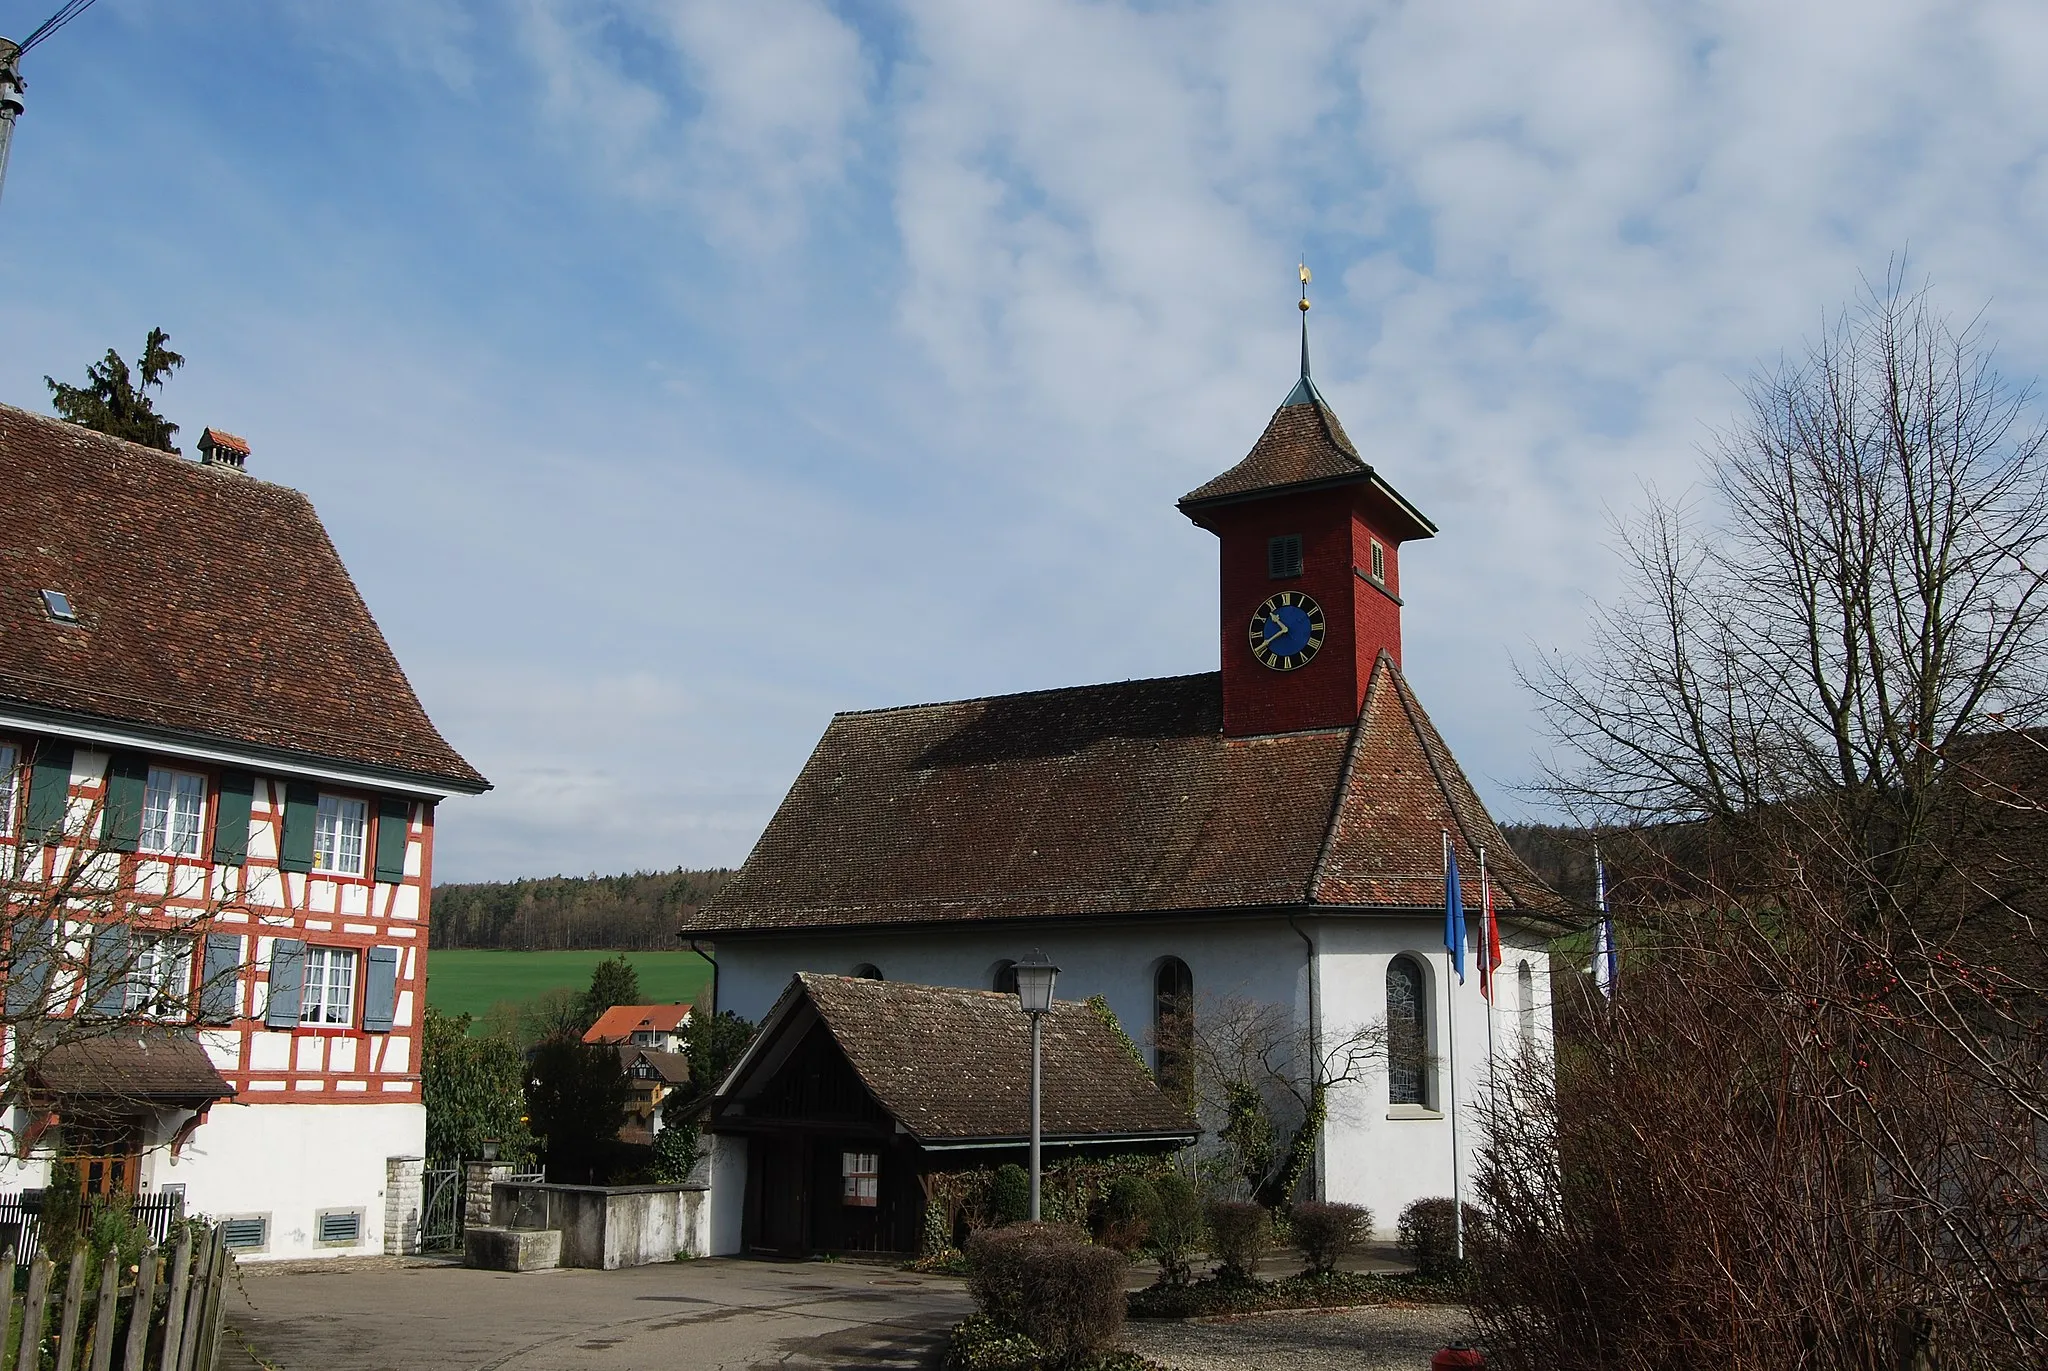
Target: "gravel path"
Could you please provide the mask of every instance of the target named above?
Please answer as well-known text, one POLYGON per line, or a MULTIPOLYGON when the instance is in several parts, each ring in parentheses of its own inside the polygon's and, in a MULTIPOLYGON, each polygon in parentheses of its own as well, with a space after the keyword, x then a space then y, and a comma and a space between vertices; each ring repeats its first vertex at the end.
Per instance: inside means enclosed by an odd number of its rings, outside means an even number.
POLYGON ((1469 1318, 1461 1308, 1414 1304, 1336 1311, 1295 1311, 1200 1321, 1135 1320, 1126 1325, 1129 1342, 1139 1352, 1178 1371, 1410 1371, 1425 1371, 1435 1351, 1472 1333, 1469 1318))

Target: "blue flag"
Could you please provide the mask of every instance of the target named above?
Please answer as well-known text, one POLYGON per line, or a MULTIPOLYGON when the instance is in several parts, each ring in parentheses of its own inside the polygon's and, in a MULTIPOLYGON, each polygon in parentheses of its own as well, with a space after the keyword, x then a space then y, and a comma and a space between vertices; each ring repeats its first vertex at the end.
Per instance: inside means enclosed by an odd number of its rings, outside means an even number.
POLYGON ((1454 854, 1446 834, 1444 850, 1445 860, 1445 947, 1451 958, 1460 985, 1465 981, 1465 955, 1466 927, 1459 875, 1454 854))

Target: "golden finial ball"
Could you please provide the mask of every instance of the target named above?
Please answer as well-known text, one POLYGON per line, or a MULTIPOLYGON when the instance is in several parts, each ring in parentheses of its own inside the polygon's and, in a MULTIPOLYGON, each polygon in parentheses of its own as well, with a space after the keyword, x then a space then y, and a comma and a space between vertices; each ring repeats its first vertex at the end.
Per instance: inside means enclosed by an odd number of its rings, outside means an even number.
POLYGON ((1304 313, 1310 309, 1310 303, 1305 297, 1299 301, 1299 307, 1304 313))

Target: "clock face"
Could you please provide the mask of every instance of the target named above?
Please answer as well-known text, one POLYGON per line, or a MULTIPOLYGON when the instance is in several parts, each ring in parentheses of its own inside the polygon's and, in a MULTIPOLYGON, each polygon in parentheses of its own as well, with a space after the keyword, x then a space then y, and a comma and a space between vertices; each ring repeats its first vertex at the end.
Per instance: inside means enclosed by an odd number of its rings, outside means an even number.
POLYGON ((1317 602, 1305 594, 1288 591, 1271 596, 1256 609, 1251 619, 1249 636, 1253 654, 1264 666, 1279 671, 1291 671, 1306 665, 1318 652, 1325 638, 1325 620, 1323 611, 1317 602))

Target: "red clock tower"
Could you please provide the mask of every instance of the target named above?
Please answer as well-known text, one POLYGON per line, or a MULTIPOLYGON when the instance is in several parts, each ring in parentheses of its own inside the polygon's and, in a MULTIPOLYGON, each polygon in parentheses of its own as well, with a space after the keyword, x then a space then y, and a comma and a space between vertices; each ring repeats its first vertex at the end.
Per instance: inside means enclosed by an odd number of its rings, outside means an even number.
POLYGON ((1181 499, 1179 509, 1220 538, 1220 597, 1224 733, 1236 737, 1350 727, 1358 717, 1375 662, 1382 651, 1400 663, 1400 544, 1434 535, 1436 528, 1362 459, 1309 375, 1305 314, 1300 378, 1246 458, 1181 499))

